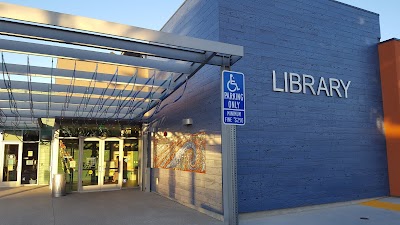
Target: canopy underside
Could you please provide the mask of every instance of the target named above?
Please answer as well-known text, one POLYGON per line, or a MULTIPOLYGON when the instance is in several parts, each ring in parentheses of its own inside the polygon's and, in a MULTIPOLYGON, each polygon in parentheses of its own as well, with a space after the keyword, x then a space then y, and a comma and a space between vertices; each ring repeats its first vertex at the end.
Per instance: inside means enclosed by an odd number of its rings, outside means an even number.
POLYGON ((13 5, 0 2, 0 49, 1 53, 0 82, 0 128, 26 129, 40 126, 39 118, 68 118, 84 120, 119 121, 139 122, 148 120, 157 113, 162 101, 184 84, 182 95, 186 87, 185 82, 205 65, 222 66, 231 66, 243 56, 243 47, 229 44, 193 38, 87 18, 13 5))

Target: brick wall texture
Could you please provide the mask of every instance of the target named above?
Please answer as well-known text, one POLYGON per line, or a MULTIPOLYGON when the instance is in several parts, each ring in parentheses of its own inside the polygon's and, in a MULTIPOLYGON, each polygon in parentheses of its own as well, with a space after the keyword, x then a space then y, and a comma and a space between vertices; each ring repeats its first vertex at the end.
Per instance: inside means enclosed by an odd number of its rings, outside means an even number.
POLYGON ((252 1, 220 0, 220 41, 241 45, 245 46, 245 57, 232 68, 246 74, 247 120, 246 126, 238 128, 238 168, 239 208, 240 212, 248 212, 296 207, 382 196, 388 194, 387 165, 384 136, 380 124, 383 116, 377 47, 380 35, 379 16, 371 13, 328 0, 298 0, 252 1), (280 76, 285 72, 313 75, 316 80, 320 77, 340 79, 351 82, 347 99, 332 96, 275 92, 272 89, 272 73, 275 69, 280 76))
MULTIPOLYGON (((152 190, 187 205, 192 205, 201 211, 204 210, 218 215, 222 214, 222 177, 221 144, 221 134, 220 103, 220 81, 219 77, 220 69, 215 67, 205 67, 190 79, 185 90, 183 86, 163 102, 163 104, 159 107, 164 109, 154 116, 158 120, 164 118, 160 124, 159 128, 159 132, 167 131, 171 138, 177 135, 186 134, 194 134, 200 132, 205 132, 207 138, 206 147, 206 173, 192 173, 178 170, 160 169, 152 168, 152 190), (182 125, 182 118, 193 118, 194 124, 188 127, 182 125), (173 102, 182 95, 181 99, 175 103, 173 102), (154 181, 158 177, 158 184, 154 181), (169 104, 164 108, 163 106, 169 104)), ((200 0, 186 2, 164 27, 162 31, 175 33, 188 36, 212 40, 218 40, 218 5, 216 1, 212 0, 200 0)))
MULTIPOLYGON (((225 42, 245 46, 245 55, 232 69, 246 74, 246 125, 237 129, 239 211, 243 213, 353 200, 388 195, 386 147, 381 124, 383 115, 377 46, 380 36, 379 15, 329 0, 258 0, 250 1, 228 0, 187 0, 166 25, 164 31, 225 42), (272 70, 280 77, 286 72, 312 75, 317 82, 320 77, 351 81, 347 99, 335 96, 301 94, 274 92, 272 88, 272 70)), ((220 135, 219 76, 219 69, 207 67, 191 79, 186 98, 163 112, 168 118, 164 128, 181 130, 180 119, 183 112, 190 108, 195 122, 194 131, 205 129, 212 135, 220 135)), ((208 190, 206 186, 202 191, 192 193, 197 200, 192 204, 207 204, 217 212, 221 212, 222 190, 214 191, 212 196, 204 197, 208 190), (216 197, 216 201, 208 203, 209 197, 216 197)), ((188 186, 167 182, 162 187, 189 189, 202 183, 197 173, 194 179, 194 185, 188 186)), ((167 173, 171 180, 179 180, 180 172, 155 170, 155 174, 167 173)), ((207 173, 203 178, 221 183, 221 173, 209 179, 207 173)), ((220 152, 220 145, 213 145, 210 152, 220 152)), ((215 154, 216 165, 220 165, 220 154, 215 154)), ((159 192, 168 195, 167 191, 162 192, 158 187, 159 192)))

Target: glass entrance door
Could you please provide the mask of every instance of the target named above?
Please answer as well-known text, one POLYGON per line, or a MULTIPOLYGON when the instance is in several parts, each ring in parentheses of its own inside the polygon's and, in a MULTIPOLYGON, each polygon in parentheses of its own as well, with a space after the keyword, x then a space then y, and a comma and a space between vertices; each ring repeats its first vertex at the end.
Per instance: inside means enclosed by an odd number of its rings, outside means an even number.
POLYGON ((120 188, 122 184, 122 176, 121 172, 122 158, 118 157, 123 154, 122 152, 122 140, 118 139, 109 139, 101 140, 103 139, 86 138, 82 143, 81 170, 80 178, 83 191, 97 190, 116 189, 120 188))
POLYGON ((39 143, 23 143, 22 159, 22 163, 21 184, 25 185, 30 184, 37 184, 38 154, 38 149, 39 143))
POLYGON ((67 192, 78 191, 79 189, 79 176, 80 160, 80 155, 79 138, 74 138, 72 139, 63 139, 59 140, 60 150, 60 155, 59 160, 61 161, 59 164, 59 172, 64 172, 66 176, 66 188, 67 192))
POLYGON ((122 175, 120 171, 121 169, 122 158, 120 157, 121 147, 121 141, 117 139, 108 139, 104 141, 104 152, 102 160, 103 164, 102 170, 103 174, 103 184, 102 189, 112 189, 119 188, 122 183, 122 175))
POLYGON ((81 172, 80 176, 81 180, 82 190, 99 189, 99 175, 100 149, 100 140, 92 139, 85 139, 83 142, 81 154, 82 154, 81 159, 81 172))
POLYGON ((129 188, 136 187, 138 186, 139 168, 139 157, 138 140, 136 139, 125 139, 124 142, 124 146, 123 150, 124 154, 123 165, 123 182, 122 187, 125 188, 129 188))
POLYGON ((21 168, 22 162, 21 158, 22 154, 22 147, 20 143, 12 143, 4 142, 3 149, 0 156, 1 162, 2 173, 1 174, 1 186, 12 187, 19 186, 21 181, 21 168))

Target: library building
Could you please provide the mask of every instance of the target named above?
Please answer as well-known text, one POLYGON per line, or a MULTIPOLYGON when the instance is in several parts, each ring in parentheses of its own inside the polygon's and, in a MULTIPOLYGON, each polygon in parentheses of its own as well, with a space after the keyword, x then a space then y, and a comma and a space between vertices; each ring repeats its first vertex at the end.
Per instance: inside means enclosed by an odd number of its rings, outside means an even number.
POLYGON ((0 95, 0 188, 42 185, 52 188, 55 176, 61 174, 65 180, 67 194, 134 188, 138 191, 153 192, 221 220, 235 220, 237 215, 352 201, 387 196, 400 196, 400 39, 381 40, 379 14, 331 0, 240 1, 236 0, 186 0, 159 31, 84 17, 5 3, 0 3, 0 52, 1 56, 0 95))

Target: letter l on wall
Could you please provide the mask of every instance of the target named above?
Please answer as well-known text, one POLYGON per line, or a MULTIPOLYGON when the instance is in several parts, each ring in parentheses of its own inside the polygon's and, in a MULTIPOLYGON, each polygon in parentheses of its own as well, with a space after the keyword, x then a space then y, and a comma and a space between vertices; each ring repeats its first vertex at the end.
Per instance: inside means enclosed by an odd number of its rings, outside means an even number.
POLYGON ((277 88, 276 81, 276 73, 274 69, 273 71, 273 91, 278 92, 284 92, 284 89, 280 88, 277 88))

